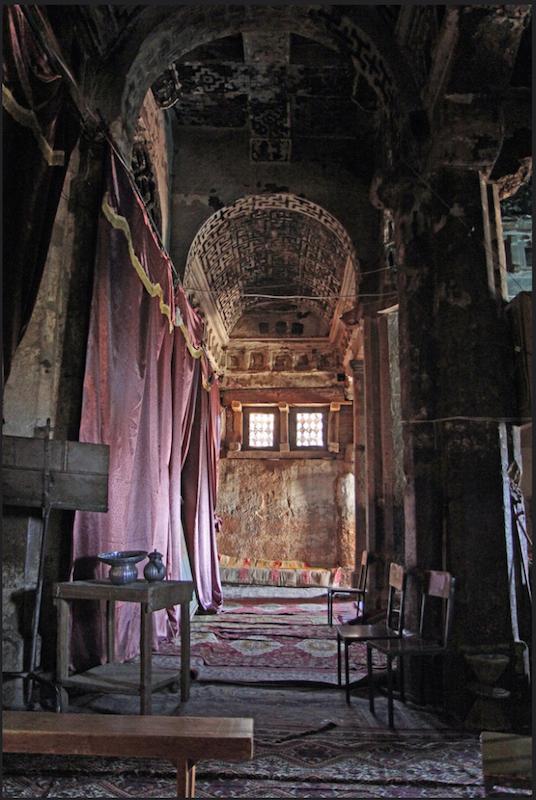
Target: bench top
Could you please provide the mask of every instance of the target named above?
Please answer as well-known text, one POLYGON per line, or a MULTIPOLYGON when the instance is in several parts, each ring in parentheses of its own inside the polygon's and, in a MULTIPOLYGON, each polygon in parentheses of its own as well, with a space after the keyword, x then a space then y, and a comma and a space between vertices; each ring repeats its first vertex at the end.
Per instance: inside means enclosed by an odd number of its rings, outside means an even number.
POLYGON ((179 757, 195 761, 200 759, 249 760, 253 754, 253 718, 181 717, 138 715, 89 714, 63 714, 21 711, 4 711, 2 715, 2 751, 28 753, 163 758, 175 762, 179 757))

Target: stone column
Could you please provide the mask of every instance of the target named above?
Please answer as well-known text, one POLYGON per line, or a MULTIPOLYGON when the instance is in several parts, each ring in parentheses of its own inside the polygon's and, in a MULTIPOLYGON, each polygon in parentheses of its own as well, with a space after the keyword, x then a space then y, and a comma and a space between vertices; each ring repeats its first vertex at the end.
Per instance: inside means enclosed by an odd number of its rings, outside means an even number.
MULTIPOLYGON (((443 686, 455 711, 464 703, 459 687, 464 681, 454 653, 465 645, 494 645, 511 640, 499 433, 499 419, 516 415, 512 343, 500 294, 492 296, 489 289, 479 172, 444 167, 407 190, 395 212, 398 264, 401 395, 405 470, 406 568, 418 570, 447 568, 456 577, 457 585, 453 631, 454 663, 443 686)), ((415 622, 416 607, 410 603, 408 623, 415 622)))
POLYGON ((328 452, 339 453, 339 420, 341 403, 335 402, 331 402, 328 417, 328 452))
POLYGON ((243 442, 243 416, 242 403, 239 401, 232 401, 231 406, 233 413, 233 429, 229 439, 229 450, 237 452, 241 450, 243 442))
POLYGON ((353 431, 354 453, 355 501, 355 563, 352 575, 352 585, 357 585, 362 551, 367 549, 366 512, 366 504, 364 496, 364 481, 363 477, 364 467, 364 448, 361 431, 362 423, 361 399, 363 372, 363 364, 361 360, 355 359, 350 361, 350 367, 352 371, 353 385, 353 431))
POLYGON ((278 405, 280 415, 279 419, 280 429, 280 435, 279 448, 280 452, 290 452, 289 433, 289 404, 285 402, 279 402, 278 405))
MULTIPOLYGON (((381 440, 382 488, 381 492, 383 509, 383 558, 385 563, 384 578, 387 578, 386 570, 389 563, 396 559, 394 536, 394 463, 393 440, 393 419, 391 396, 389 346, 388 331, 388 321, 387 316, 378 315, 377 322, 378 344, 379 390, 380 394, 379 403, 381 440)), ((384 580, 384 589, 388 582, 384 580)))
POLYGON ((364 401, 365 447, 366 503, 367 533, 367 548, 374 556, 369 571, 367 604, 369 608, 380 608, 384 570, 385 538, 384 503, 383 504, 382 454, 381 380, 380 354, 377 319, 370 312, 364 318, 364 401))
MULTIPOLYGON (((96 134, 84 131, 72 154, 55 220, 44 276, 34 311, 26 335, 18 349, 4 395, 6 419, 3 434, 42 437, 46 418, 51 418, 53 439, 78 440, 79 435, 88 330, 91 304, 97 228, 103 191, 103 142, 96 134)), ((41 514, 35 509, 5 507, 3 515, 4 543, 4 589, 3 628, 6 641, 5 670, 18 671, 28 666, 29 641, 42 531, 41 514)), ((50 518, 40 620, 41 654, 36 665, 51 671, 55 655, 55 615, 51 595, 51 582, 69 579, 74 512, 53 509, 50 518)), ((16 679, 5 683, 3 691, 4 703, 13 707, 23 704, 22 680, 16 679)))

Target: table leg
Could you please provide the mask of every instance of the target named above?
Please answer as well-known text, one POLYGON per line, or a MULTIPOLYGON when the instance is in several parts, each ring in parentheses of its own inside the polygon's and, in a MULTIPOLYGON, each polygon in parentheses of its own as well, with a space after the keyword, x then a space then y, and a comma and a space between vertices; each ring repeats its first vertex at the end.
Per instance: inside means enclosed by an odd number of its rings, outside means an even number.
POLYGON ((187 759, 178 759, 176 763, 177 773, 177 798, 193 798, 195 795, 195 762, 187 759))
POLYGON ((152 613, 147 603, 141 603, 140 635, 140 698, 141 714, 151 715, 151 710, 152 661, 152 613))
POLYGON ((180 628, 181 644, 181 702, 188 701, 190 693, 190 627, 189 602, 183 602, 181 605, 180 628))
POLYGON ((107 658, 109 664, 115 661, 115 601, 110 599, 107 603, 107 613, 106 617, 107 621, 107 658))
POLYGON ((69 656, 70 610, 68 601, 58 598, 56 599, 57 613, 57 640, 56 655, 57 659, 56 670, 56 681, 58 694, 57 703, 57 708, 61 711, 67 710, 68 706, 68 694, 62 685, 62 681, 67 679, 69 674, 69 656))

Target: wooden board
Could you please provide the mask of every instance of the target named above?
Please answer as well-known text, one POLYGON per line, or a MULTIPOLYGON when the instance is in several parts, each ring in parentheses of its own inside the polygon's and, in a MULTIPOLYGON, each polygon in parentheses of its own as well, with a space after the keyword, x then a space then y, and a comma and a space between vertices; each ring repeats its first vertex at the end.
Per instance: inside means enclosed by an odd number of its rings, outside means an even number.
POLYGON ((9 436, 3 436, 2 464, 3 468, 3 504, 30 507, 40 507, 44 506, 46 447, 49 446, 50 492, 50 503, 54 508, 106 512, 108 507, 109 446, 96 444, 9 436))
POLYGON ((2 747, 4 752, 76 754, 103 756, 134 756, 150 758, 165 758, 175 762, 178 756, 196 761, 202 759, 250 760, 253 753, 253 719, 246 718, 185 717, 100 714, 57 714, 44 712, 4 711, 2 715, 2 747))

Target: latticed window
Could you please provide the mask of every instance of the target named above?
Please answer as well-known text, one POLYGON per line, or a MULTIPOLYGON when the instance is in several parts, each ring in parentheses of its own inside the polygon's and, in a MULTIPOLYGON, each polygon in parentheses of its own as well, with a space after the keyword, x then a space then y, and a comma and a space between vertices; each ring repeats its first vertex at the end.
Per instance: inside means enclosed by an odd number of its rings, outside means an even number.
POLYGON ((298 412, 296 415, 296 447, 324 447, 324 415, 320 412, 298 412))
POLYGON ((289 441, 291 450, 323 450, 327 449, 327 419, 328 409, 322 408, 310 408, 303 407, 291 407, 289 418, 289 441))
POLYGON ((266 450, 275 449, 279 449, 279 410, 273 407, 261 408, 244 408, 244 427, 243 432, 245 449, 261 449, 266 450))
POLYGON ((328 419, 329 407, 311 406, 290 406, 281 402, 278 407, 274 405, 243 407, 242 446, 243 450, 270 450, 286 453, 294 451, 328 450, 328 419))
POLYGON ((265 413, 251 413, 249 417, 249 447, 270 448, 274 446, 275 414, 265 413))

